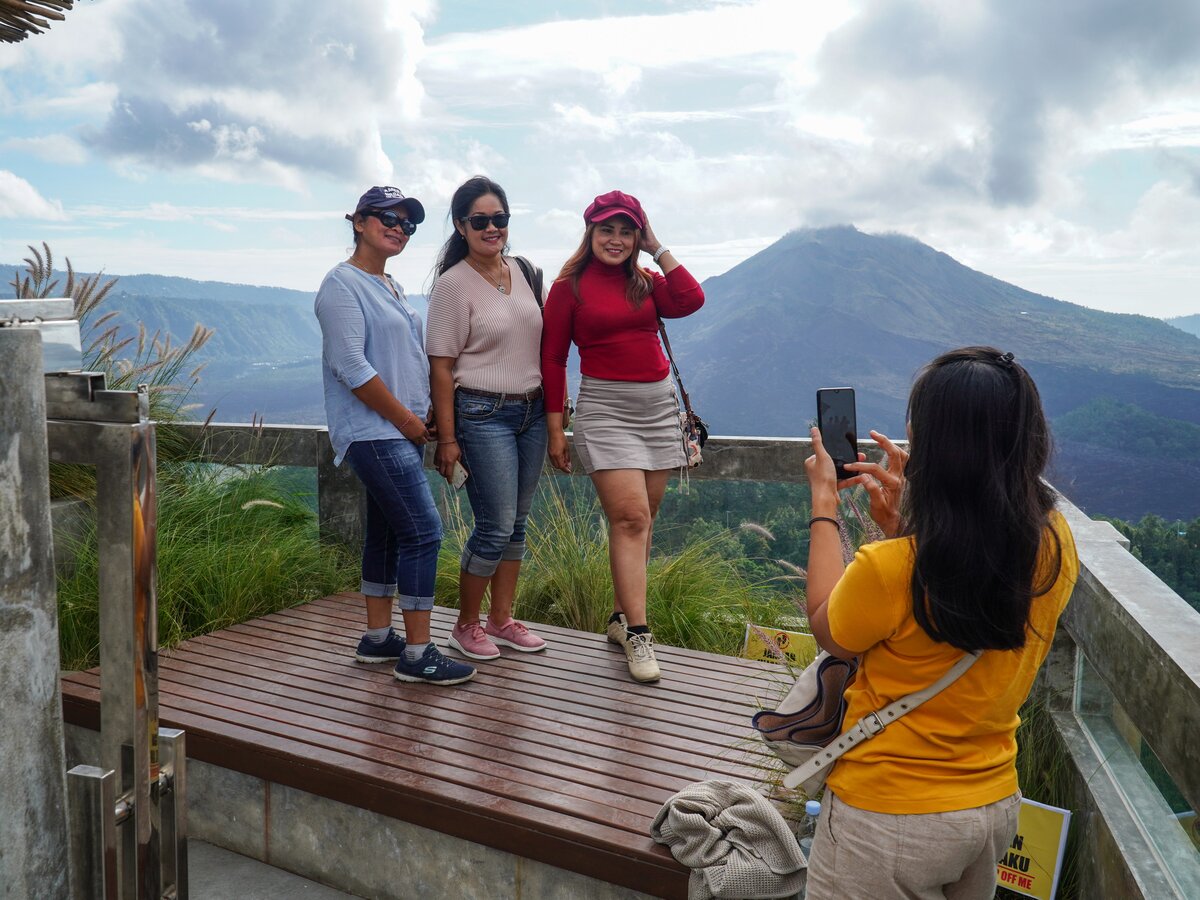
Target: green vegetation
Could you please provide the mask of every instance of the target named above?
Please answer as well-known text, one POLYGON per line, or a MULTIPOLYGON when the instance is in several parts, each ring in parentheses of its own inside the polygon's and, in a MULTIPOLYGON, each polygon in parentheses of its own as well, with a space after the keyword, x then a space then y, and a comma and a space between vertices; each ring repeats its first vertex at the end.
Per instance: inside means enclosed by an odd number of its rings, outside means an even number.
MULTIPOLYGON (((795 619, 797 612, 794 585, 787 596, 749 578, 743 568, 717 550, 728 535, 693 536, 665 551, 656 545, 648 570, 648 616, 659 643, 730 655, 738 654, 747 621, 778 628, 795 619)), ((546 478, 542 485, 529 522, 530 554, 523 567, 517 601, 520 618, 592 632, 601 631, 613 608, 606 525, 594 499, 585 499, 572 484, 546 478)), ((460 494, 446 492, 441 503, 446 529, 439 567, 437 603, 456 607, 459 556, 471 526, 460 494)))
POLYGON ((1159 459, 1187 462, 1200 461, 1200 425, 1155 414, 1135 405, 1105 397, 1096 399, 1056 418, 1054 422, 1054 431, 1057 438, 1120 451, 1146 460, 1159 459))
MULTIPOLYGON (((217 467, 169 466, 160 471, 157 517, 159 641, 164 646, 333 593, 357 582, 359 559, 340 547, 317 546, 317 519, 303 498, 291 494, 277 482, 271 469, 248 470, 232 476, 217 467)), ((58 595, 62 667, 68 670, 98 665, 98 563, 94 527, 79 543, 73 573, 59 576, 58 595)))
POLYGON ((1196 610, 1200 612, 1200 516, 1188 523, 1182 521, 1168 522, 1154 515, 1148 515, 1135 524, 1115 519, 1107 519, 1130 540, 1130 551, 1196 610))

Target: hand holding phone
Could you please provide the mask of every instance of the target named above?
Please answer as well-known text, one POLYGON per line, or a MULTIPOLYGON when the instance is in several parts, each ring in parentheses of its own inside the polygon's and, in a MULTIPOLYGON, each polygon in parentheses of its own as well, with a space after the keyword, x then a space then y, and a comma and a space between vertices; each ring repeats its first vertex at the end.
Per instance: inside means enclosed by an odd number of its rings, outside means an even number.
POLYGON ((463 487, 469 476, 469 474, 465 467, 460 462, 456 460, 453 465, 450 481, 453 488, 457 490, 463 487))
POLYGON ((835 463, 836 477, 839 481, 853 477, 857 474, 844 469, 845 463, 858 462, 855 393, 852 387, 818 389, 817 394, 817 422, 825 448, 835 463))

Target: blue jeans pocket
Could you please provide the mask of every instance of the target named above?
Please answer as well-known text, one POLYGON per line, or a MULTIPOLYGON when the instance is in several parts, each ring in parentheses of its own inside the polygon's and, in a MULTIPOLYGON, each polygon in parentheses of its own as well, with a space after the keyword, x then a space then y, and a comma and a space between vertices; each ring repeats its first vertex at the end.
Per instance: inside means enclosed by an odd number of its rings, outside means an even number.
POLYGON ((484 420, 495 414, 501 402, 497 399, 482 398, 460 393, 455 396, 456 416, 476 421, 484 420))

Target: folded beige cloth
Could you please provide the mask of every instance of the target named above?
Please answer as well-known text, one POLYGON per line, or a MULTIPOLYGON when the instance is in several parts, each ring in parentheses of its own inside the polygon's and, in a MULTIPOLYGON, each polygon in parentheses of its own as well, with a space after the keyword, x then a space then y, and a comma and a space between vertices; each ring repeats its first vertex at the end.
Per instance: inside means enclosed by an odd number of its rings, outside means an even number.
POLYGON ((782 815, 764 797, 745 784, 714 780, 692 784, 666 800, 650 828, 654 841, 668 846, 676 860, 692 869, 689 885, 689 900, 742 900, 792 897, 805 887, 807 863, 796 839, 782 815))

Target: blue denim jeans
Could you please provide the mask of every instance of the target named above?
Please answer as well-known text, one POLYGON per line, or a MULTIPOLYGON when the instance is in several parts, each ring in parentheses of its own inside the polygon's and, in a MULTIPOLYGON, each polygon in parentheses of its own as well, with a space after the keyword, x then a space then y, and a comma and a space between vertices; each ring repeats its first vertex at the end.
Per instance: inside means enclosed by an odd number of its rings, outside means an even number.
POLYGON ((363 550, 361 591, 368 596, 397 596, 401 610, 429 610, 433 607, 438 555, 442 538, 442 524, 424 471, 422 451, 405 438, 390 440, 359 441, 351 443, 345 458, 366 488, 367 500, 366 525, 363 550))
POLYGON ((474 516, 474 528, 464 547, 460 567, 469 574, 487 577, 493 575, 501 560, 522 560, 526 554, 525 525, 547 450, 547 440, 543 398, 528 400, 485 397, 460 388, 455 395, 455 422, 456 436, 469 476, 466 487, 474 516))

